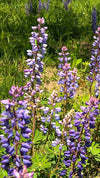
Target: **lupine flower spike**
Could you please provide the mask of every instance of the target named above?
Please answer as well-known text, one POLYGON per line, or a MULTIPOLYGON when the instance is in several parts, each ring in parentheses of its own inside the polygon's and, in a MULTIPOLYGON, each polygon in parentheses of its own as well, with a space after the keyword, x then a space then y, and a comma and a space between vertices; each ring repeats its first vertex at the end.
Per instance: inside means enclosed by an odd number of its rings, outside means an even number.
POLYGON ((33 11, 33 7, 32 0, 31 0, 29 4, 29 12, 32 13, 33 11))
POLYGON ((27 50, 27 54, 29 57, 30 58, 26 60, 27 64, 29 67, 29 68, 24 70, 24 73, 25 77, 29 79, 29 80, 24 88, 25 92, 25 99, 29 100, 28 101, 29 107, 31 107, 32 115, 33 128, 32 129, 33 133, 32 134, 32 142, 34 142, 35 127, 36 121, 36 110, 39 100, 39 93, 43 92, 42 91, 40 87, 41 85, 42 80, 41 79, 43 68, 44 63, 42 62, 42 58, 43 58, 45 53, 46 53, 47 40, 47 36, 49 36, 45 33, 45 29, 46 31, 47 27, 42 27, 42 26, 44 23, 44 18, 42 17, 43 18, 38 18, 37 21, 39 23, 38 26, 32 26, 33 32, 31 32, 32 36, 31 38, 30 36, 30 42, 32 46, 32 48, 31 50, 27 50), (35 32, 36 31, 38 32, 35 32))
POLYGON ((64 112, 66 115, 67 111, 67 107, 68 97, 73 98, 76 92, 76 88, 78 87, 77 80, 78 79, 80 79, 76 76, 77 72, 77 69, 75 69, 72 71, 70 70, 71 66, 70 68, 70 63, 66 63, 70 60, 70 57, 68 57, 69 53, 70 52, 66 52, 67 50, 66 46, 63 46, 62 48, 62 52, 60 53, 59 54, 60 57, 58 59, 61 63, 60 62, 59 67, 60 71, 59 69, 58 74, 60 78, 60 79, 58 83, 59 84, 61 84, 62 85, 60 91, 61 93, 62 91, 64 96, 62 97, 60 97, 60 101, 63 100, 65 100, 65 112, 64 112))
MULTIPOLYGON (((100 27, 98 27, 96 33, 95 37, 94 35, 95 42, 94 40, 93 45, 94 49, 92 51, 92 55, 90 59, 91 61, 89 67, 90 65, 90 75, 86 78, 91 82, 90 91, 90 96, 92 96, 92 89, 93 81, 94 83, 96 79, 97 82, 98 84, 98 79, 100 72, 100 27)), ((97 83, 95 92, 96 96, 98 96, 98 85, 97 83)))
MULTIPOLYGON (((79 177, 82 178, 83 176, 82 172, 83 168, 83 164, 86 164, 87 157, 86 156, 86 149, 91 146, 91 138, 90 140, 91 132, 89 131, 95 127, 95 123, 96 117, 99 113, 98 106, 99 103, 97 99, 92 97, 93 98, 90 98, 89 102, 86 102, 87 107, 81 107, 82 112, 76 112, 75 116, 74 117, 74 128, 69 129, 67 133, 66 142, 68 146, 68 148, 66 152, 65 151, 65 156, 64 161, 63 161, 66 167, 67 168, 71 168, 69 175, 69 178, 73 178, 73 176, 79 177), (81 159, 78 163, 77 161, 80 157, 81 159)), ((66 170, 62 170, 60 174, 61 176, 66 175, 67 171, 66 170)))
POLYGON ((47 133, 47 137, 46 142, 48 141, 48 138, 50 134, 50 131, 53 129, 55 129, 56 134, 60 135, 60 133, 61 135, 60 130, 58 126, 56 126, 56 122, 59 121, 60 117, 59 112, 61 112, 61 108, 56 106, 56 102, 57 103, 59 102, 59 98, 58 98, 56 90, 55 92, 54 90, 48 100, 48 105, 50 105, 50 109, 49 107, 41 107, 41 109, 43 112, 43 117, 41 117, 41 122, 42 120, 43 125, 40 126, 40 130, 45 134, 47 133), (48 128, 44 126, 45 123, 48 127, 48 128))
POLYGON ((95 33, 95 32, 97 28, 97 19, 96 8, 94 6, 92 13, 92 29, 94 33, 95 33))
POLYGON ((0 120, 2 128, 1 128, 4 132, 3 136, 2 134, 1 137, 1 143, 3 148, 5 148, 5 153, 1 158, 1 167, 7 171, 8 175, 9 176, 13 176, 13 172, 15 168, 16 169, 19 171, 17 172, 22 171, 23 167, 23 165, 26 165, 28 168, 31 164, 31 156, 28 155, 28 153, 31 147, 30 135, 32 131, 31 130, 27 125, 30 123, 30 119, 29 112, 26 108, 27 104, 27 101, 17 99, 20 97, 24 94, 22 90, 22 87, 20 88, 13 86, 9 92, 9 94, 13 96, 12 100, 9 99, 0 101, 5 105, 5 108, 6 110, 2 112, 0 120), (23 139, 25 140, 23 143, 23 139))
POLYGON ((68 4, 73 0, 63 0, 64 7, 67 11, 68 9, 68 4))
POLYGON ((29 9, 28 4, 25 4, 25 11, 28 16, 29 14, 29 9))
POLYGON ((49 10, 49 6, 50 0, 49 0, 46 2, 48 3, 44 2, 45 3, 41 2, 41 0, 39 0, 38 9, 39 14, 41 11, 41 10, 46 9, 47 12, 49 10))

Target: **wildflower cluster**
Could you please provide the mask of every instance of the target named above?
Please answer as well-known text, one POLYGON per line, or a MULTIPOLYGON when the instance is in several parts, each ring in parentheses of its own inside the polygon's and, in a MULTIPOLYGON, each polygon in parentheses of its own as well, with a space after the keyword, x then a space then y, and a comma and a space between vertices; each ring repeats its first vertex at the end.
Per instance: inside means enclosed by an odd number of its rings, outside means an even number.
POLYGON ((52 108, 46 107, 42 107, 43 112, 44 110, 44 115, 47 115, 42 117, 41 116, 41 121, 46 124, 47 121, 49 124, 49 129, 43 125, 42 124, 40 130, 44 132, 42 133, 49 133, 52 127, 54 129, 56 134, 56 138, 55 141, 52 141, 52 146, 56 146, 59 145, 59 149, 62 150, 62 147, 65 140, 65 138, 67 134, 66 128, 69 127, 69 121, 70 117, 67 117, 70 115, 70 111, 66 116, 67 107, 67 103, 68 95, 69 93, 70 98, 73 98, 77 87, 78 87, 77 81, 78 77, 76 76, 77 70, 75 69, 72 71, 68 70, 70 69, 70 64, 66 62, 71 59, 68 57, 67 57, 69 53, 65 51, 67 51, 67 50, 66 46, 63 46, 62 49, 62 53, 59 53, 59 56, 61 57, 58 58, 61 63, 59 65, 60 70, 58 71, 58 75, 61 77, 58 83, 59 84, 63 85, 61 88, 60 92, 63 92, 63 97, 61 96, 60 98, 58 97, 56 92, 55 91, 52 93, 48 103, 51 107, 52 108), (56 104, 63 100, 66 100, 65 108, 65 112, 63 116, 64 118, 62 122, 60 119, 60 117, 59 113, 61 110, 61 108, 59 107, 57 108, 56 104))
POLYGON ((43 117, 41 117, 41 121, 43 124, 44 122, 46 126, 47 125, 48 128, 44 127, 44 125, 42 125, 41 124, 40 129, 43 133, 47 133, 48 130, 48 137, 49 135, 52 127, 54 130, 55 128, 56 134, 60 135, 60 131, 58 126, 56 126, 56 120, 57 122, 60 118, 60 115, 57 113, 61 112, 61 108, 56 106, 56 105, 59 101, 59 99, 57 95, 57 93, 58 92, 54 91, 53 92, 49 98, 48 101, 48 105, 50 105, 50 109, 49 107, 41 107, 41 109, 43 112, 43 117), (49 127, 48 125, 47 123, 49 123, 49 127))
POLYGON ((14 170, 18 172, 19 176, 23 175, 23 167, 25 164, 28 168, 32 163, 31 162, 31 156, 27 154, 31 148, 31 145, 34 143, 30 139, 30 134, 33 133, 33 137, 34 137, 35 127, 35 109, 37 106, 38 99, 37 98, 37 94, 36 96, 34 95, 42 91, 40 90, 41 80, 41 72, 43 71, 43 67, 44 63, 41 60, 46 52, 46 46, 47 34, 45 34, 45 29, 46 31, 47 27, 41 27, 44 22, 44 18, 38 18, 37 21, 39 22, 38 26, 32 27, 33 30, 37 30, 37 32, 32 31, 32 37, 30 37, 30 42, 32 45, 32 50, 27 50, 28 56, 31 56, 31 59, 27 59, 27 64, 29 68, 24 70, 24 73, 25 77, 29 79, 29 80, 26 85, 26 86, 18 88, 18 85, 17 87, 13 86, 9 92, 9 94, 13 96, 12 100, 9 99, 0 101, 5 105, 6 110, 1 114, 1 118, 0 120, 2 128, 5 132, 5 134, 1 135, 1 139, 2 147, 4 147, 7 155, 3 155, 1 163, 3 168, 8 172, 8 176, 13 176, 14 172, 14 170), (33 114, 31 113, 33 117, 33 128, 32 130, 27 126, 30 125, 31 116, 29 115, 30 111, 28 110, 27 109, 29 105, 32 111, 33 108, 33 114), (18 98, 23 96, 24 95, 25 100, 19 100, 18 98), (25 92, 22 91, 24 90, 25 92), (12 164, 10 163, 13 162, 12 164))
MULTIPOLYGON (((99 103, 97 99, 92 97, 93 98, 90 98, 89 102, 86 102, 87 107, 81 107, 82 112, 76 112, 74 118, 74 127, 72 128, 67 131, 66 143, 68 147, 67 152, 66 150, 64 154, 65 156, 64 161, 63 161, 67 169, 69 166, 71 169, 70 173, 69 174, 69 178, 71 178, 74 176, 83 177, 82 174, 83 167, 82 165, 86 163, 86 158, 87 160, 86 154, 86 150, 91 144, 91 138, 90 140, 91 135, 90 131, 95 127, 95 123, 96 117, 99 113, 98 106, 99 103), (78 159, 81 158, 81 160, 78 159)), ((67 172, 66 170, 62 170, 60 173, 62 176, 67 174, 67 172)))
MULTIPOLYGON (((44 18, 38 18, 37 20, 39 24, 32 27, 33 32, 31 32, 30 42, 32 46, 32 50, 27 50, 27 54, 30 58, 26 60, 28 68, 24 70, 24 75, 27 81, 26 85, 24 87, 12 86, 9 92, 13 99, 2 100, 1 103, 5 105, 5 111, 2 112, 0 120, 1 129, 3 134, 0 137, 0 142, 5 151, 1 158, 1 167, 7 171, 9 177, 24 178, 32 178, 35 172, 28 172, 26 169, 32 165, 31 156, 34 156, 34 140, 37 121, 36 113, 39 105, 40 97, 39 93, 43 92, 41 85, 42 79, 43 64, 42 60, 46 52, 47 40, 47 36, 48 36, 45 32, 47 28, 42 26, 44 23, 44 18), (20 100, 22 96, 24 99, 20 100)), ((50 137, 52 147, 59 145, 59 156, 58 161, 56 165, 55 172, 57 168, 58 170, 59 163, 62 155, 63 145, 65 145, 67 150, 64 153, 64 158, 63 162, 66 168, 60 172, 60 176, 69 175, 69 178, 78 177, 82 178, 83 176, 82 172, 83 168, 83 164, 85 164, 87 159, 86 154, 87 149, 91 144, 91 129, 95 129, 95 124, 96 118, 99 114, 98 106, 100 101, 93 97, 90 98, 89 102, 87 102, 85 107, 81 106, 81 112, 75 112, 74 108, 68 111, 68 98, 73 98, 75 94, 76 90, 78 86, 77 81, 78 77, 76 76, 77 72, 75 68, 71 71, 70 63, 67 62, 71 59, 67 56, 69 55, 66 46, 62 46, 62 51, 59 55, 59 61, 60 61, 58 74, 60 78, 58 82, 61 86, 60 92, 60 98, 55 90, 54 90, 48 99, 48 106, 42 106, 40 113, 40 129, 44 134, 48 133, 45 142, 46 144, 50 137), (62 101, 64 101, 64 109, 63 111, 62 101)), ((98 37, 95 36, 95 41, 93 44, 94 47, 93 54, 91 58, 90 68, 90 76, 86 77, 93 83, 96 79, 96 83, 95 92, 97 98, 99 96, 100 78, 100 28, 98 28, 96 32, 98 35, 98 37)))
POLYGON ((33 5, 32 0, 31 0, 29 4, 25 4, 25 10, 27 15, 30 15, 31 12, 32 14, 33 10, 33 5))
POLYGON ((2 159, 1 163, 1 167, 5 169, 8 173, 8 176, 12 176, 13 174, 14 169, 21 171, 23 170, 23 165, 26 165, 28 168, 31 164, 31 156, 28 155, 28 153, 31 147, 30 135, 32 131, 31 130, 28 126, 30 122, 30 119, 29 112, 26 108, 27 103, 28 102, 17 99, 23 95, 22 87, 20 88, 13 86, 9 92, 9 94, 13 96, 12 100, 9 99, 0 101, 5 105, 5 108, 6 110, 2 112, 0 120, 2 128, 3 131, 4 129, 4 133, 5 134, 1 135, 1 141, 0 141, 2 145, 5 149, 5 154, 0 158, 2 159), (23 141, 24 139, 24 143, 23 141))
MULTIPOLYGON (((42 12, 40 11, 45 9, 47 12, 49 10, 50 2, 50 0, 47 0, 47 2, 43 2, 40 0, 39 1, 37 5, 36 5, 35 6, 37 6, 38 12, 38 13, 42 12)), ((25 4, 25 10, 27 15, 31 15, 29 14, 33 13, 33 8, 36 8, 36 7, 34 7, 34 4, 35 3, 36 4, 36 2, 33 3, 32 4, 32 0, 31 0, 29 4, 25 4)))
POLYGON ((33 31, 32 33, 31 31, 32 37, 30 37, 30 42, 32 46, 32 48, 31 50, 27 50, 27 54, 30 58, 26 60, 27 64, 29 67, 29 68, 24 70, 24 74, 25 78, 28 78, 29 80, 24 88, 25 92, 25 99, 28 99, 28 101, 33 101, 36 105, 37 101, 34 96, 38 92, 43 92, 40 90, 41 80, 41 72, 43 71, 43 67, 44 63, 41 60, 46 52, 46 48, 47 44, 46 42, 47 40, 47 36, 49 36, 45 33, 45 29, 46 31, 47 27, 42 27, 42 24, 44 24, 44 18, 40 18, 36 20, 39 22, 38 26, 34 26, 32 27, 33 31), (37 32, 34 31, 37 30, 37 32))
MULTIPOLYGON (((37 25, 39 26, 32 26, 33 32, 31 32, 32 36, 31 38, 30 36, 30 42, 32 46, 32 48, 31 50, 27 50, 27 54, 30 58, 26 60, 27 64, 29 67, 29 68, 24 70, 24 73, 25 77, 29 79, 29 80, 24 88, 25 92, 25 99, 28 100, 28 104, 31 109, 32 117, 33 118, 32 121, 33 125, 32 132, 32 141, 33 143, 35 133, 36 117, 36 108, 38 107, 39 97, 39 93, 43 92, 42 91, 40 87, 41 85, 41 77, 43 69, 44 62, 43 64, 42 59, 43 58, 45 53, 46 53, 46 49, 47 43, 46 44, 47 38, 48 35, 45 33, 45 29, 46 31, 47 27, 42 27, 42 26, 44 23, 44 18, 38 18, 37 20, 39 24, 37 25), (36 31, 38 32, 35 32, 36 31)), ((33 151, 34 153, 34 150, 33 151)))
POLYGON ((59 54, 60 57, 58 59, 61 63, 59 64, 59 68, 62 69, 58 71, 58 75, 60 76, 60 80, 59 80, 58 84, 61 84, 62 86, 60 92, 63 92, 64 93, 64 97, 61 98, 61 100, 66 100, 68 96, 69 93, 69 97, 72 98, 74 97, 76 90, 77 86, 78 88, 77 79, 80 79, 76 76, 77 72, 77 68, 76 70, 75 67, 73 71, 70 70, 71 66, 70 68, 70 63, 67 62, 71 59, 68 57, 66 57, 70 54, 67 52, 66 53, 67 49, 65 45, 63 48, 62 46, 62 52, 60 53, 59 54))
POLYGON ((52 146, 54 147, 58 145, 61 145, 59 147, 59 151, 60 149, 61 151, 64 144, 66 145, 66 139, 68 132, 68 128, 72 127, 71 123, 70 125, 72 117, 75 111, 73 110, 75 109, 71 109, 65 116, 62 121, 60 119, 59 121, 57 124, 58 125, 59 122, 59 124, 59 126, 56 126, 55 127, 56 130, 59 130, 55 132, 57 133, 57 137, 54 142, 53 140, 52 142, 52 146))

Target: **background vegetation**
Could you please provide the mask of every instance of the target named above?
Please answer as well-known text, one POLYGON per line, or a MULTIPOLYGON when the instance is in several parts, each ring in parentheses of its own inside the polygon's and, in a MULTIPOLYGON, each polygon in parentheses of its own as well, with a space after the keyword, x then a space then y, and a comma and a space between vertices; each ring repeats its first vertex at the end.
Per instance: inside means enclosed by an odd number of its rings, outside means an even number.
POLYGON ((62 45, 67 45, 69 52, 71 52, 71 56, 73 61, 81 58, 86 66, 86 61, 88 61, 90 57, 92 40, 93 33, 91 29, 92 13, 93 7, 96 7, 97 13, 97 23, 99 26, 100 20, 100 5, 99 0, 94 1, 92 0, 72 0, 68 5, 68 10, 65 10, 62 0, 50 0, 49 10, 47 12, 45 9, 38 12, 38 0, 32 0, 33 5, 32 9, 32 13, 27 14, 25 10, 25 4, 31 2, 27 0, 1 0, 0 3, 0 49, 0 98, 6 98, 8 94, 9 89, 14 83, 16 84, 23 85, 23 70, 26 57, 27 58, 26 54, 26 50, 30 48, 29 39, 31 31, 31 26, 36 24, 36 20, 38 16, 44 17, 46 22, 46 26, 48 26, 48 35, 49 33, 48 44, 47 55, 45 59, 46 65, 58 66, 57 53, 61 49, 62 45))

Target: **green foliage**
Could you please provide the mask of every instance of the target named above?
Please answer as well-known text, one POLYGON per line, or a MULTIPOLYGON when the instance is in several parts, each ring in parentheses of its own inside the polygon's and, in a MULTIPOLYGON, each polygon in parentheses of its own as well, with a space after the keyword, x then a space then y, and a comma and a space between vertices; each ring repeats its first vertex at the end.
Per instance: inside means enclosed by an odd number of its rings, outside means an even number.
POLYGON ((32 159, 33 163, 33 167, 34 169, 38 169, 39 171, 42 170, 47 169, 45 168, 50 168, 51 164, 47 158, 47 156, 41 153, 42 154, 39 154, 36 152, 34 157, 32 159))
POLYGON ((80 59, 78 59, 74 56, 72 63, 72 68, 75 68, 73 67, 77 68, 77 67, 82 61, 81 57, 80 59))
POLYGON ((98 143, 92 142, 92 144, 88 151, 91 152, 92 156, 96 159, 95 160, 100 162, 100 144, 98 143))
POLYGON ((51 165, 51 164, 48 158, 46 157, 48 156, 42 153, 39 153, 35 152, 35 155, 32 159, 32 163, 33 163, 30 169, 28 170, 33 171, 37 172, 36 173, 34 177, 39 178, 37 177, 42 177, 42 176, 46 177, 47 173, 47 170, 50 169, 51 165))
POLYGON ((79 92, 78 90, 78 95, 77 96, 74 100, 72 108, 76 110, 74 111, 81 111, 80 106, 85 106, 86 101, 90 100, 89 99, 89 94, 86 94, 86 89, 85 92, 80 90, 79 92))
POLYGON ((42 143, 44 139, 45 141, 45 138, 43 134, 42 135, 42 131, 41 133, 40 131, 36 129, 35 133, 34 142, 35 146, 36 144, 40 144, 42 140, 42 143))
POLYGON ((23 70, 25 66, 25 60, 24 56, 22 59, 13 60, 13 62, 11 62, 9 56, 8 59, 5 55, 5 61, 1 61, 2 68, 0 68, 0 74, 1 72, 0 81, 0 99, 3 99, 9 97, 7 98, 11 97, 9 95, 9 89, 10 89, 12 85, 16 85, 23 86, 24 84, 25 79, 24 78, 24 74, 23 70))
POLYGON ((2 177, 7 176, 7 172, 4 170, 0 168, 0 178, 4 178, 2 177))

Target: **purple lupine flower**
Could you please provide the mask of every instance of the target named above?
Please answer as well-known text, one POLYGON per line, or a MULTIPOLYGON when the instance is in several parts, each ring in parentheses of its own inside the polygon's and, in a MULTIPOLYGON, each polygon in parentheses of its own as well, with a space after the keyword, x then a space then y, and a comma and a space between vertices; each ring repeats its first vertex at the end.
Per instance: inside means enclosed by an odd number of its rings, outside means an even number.
POLYGON ((32 0, 29 4, 29 12, 32 13, 33 11, 33 7, 32 0))
MULTIPOLYGON (((26 125, 30 123, 30 120, 29 111, 22 106, 21 104, 18 97, 24 96, 23 95, 22 87, 18 88, 18 85, 17 87, 13 86, 9 92, 9 94, 13 96, 12 100, 8 99, 9 100, 2 100, 2 103, 5 105, 6 111, 3 111, 1 115, 0 121, 0 125, 3 126, 4 134, 5 135, 1 136, 1 143, 3 148, 4 146, 5 150, 5 156, 4 154, 1 158, 1 166, 7 171, 8 175, 8 176, 12 176, 14 168, 11 166, 15 166, 19 169, 22 165, 22 161, 25 165, 30 166, 31 164, 31 160, 25 162, 25 158, 23 156, 27 155, 27 154, 31 148, 29 140, 23 143, 21 143, 21 141, 20 137, 29 138, 32 131, 31 130, 31 129, 26 125), (14 160, 11 165, 10 162, 11 160, 14 160), (20 149, 20 151, 17 150, 20 149), (20 103, 20 106, 19 104, 20 103)), ((26 103, 25 108, 27 104, 26 103)))
POLYGON ((29 14, 29 9, 28 4, 25 4, 25 11, 28 16, 29 14))
POLYGON ((41 84, 41 72, 43 71, 43 67, 44 63, 41 60, 46 52, 46 48, 47 44, 46 45, 47 37, 48 36, 45 32, 45 29, 46 31, 47 27, 42 27, 42 26, 44 23, 44 18, 42 17, 43 18, 38 18, 37 21, 39 24, 36 26, 32 26, 33 32, 31 33, 32 35, 32 37, 30 37, 30 42, 32 46, 32 48, 31 50, 27 50, 27 54, 30 58, 26 60, 27 64, 29 67, 29 68, 24 70, 24 74, 27 79, 28 77, 30 81, 28 81, 28 82, 24 88, 25 92, 25 100, 26 98, 29 102, 34 100, 34 107, 36 107, 36 104, 38 100, 35 97, 36 94, 37 96, 37 92, 41 92, 40 86, 41 84), (34 31, 37 30, 37 32, 34 31), (37 40, 37 44, 36 42, 37 40))
POLYGON ((60 53, 59 54, 60 57, 57 59, 62 63, 60 64, 59 65, 60 71, 59 69, 58 74, 60 78, 60 79, 58 83, 59 84, 61 84, 62 85, 60 91, 61 92, 63 92, 64 96, 61 98, 60 99, 66 100, 66 104, 67 102, 67 98, 69 94, 70 98, 73 98, 75 94, 76 90, 77 86, 78 88, 77 79, 80 79, 76 76, 77 72, 77 69, 74 68, 73 71, 70 70, 71 66, 70 68, 70 63, 68 63, 66 62, 70 60, 69 56, 68 58, 69 53, 67 52, 65 51, 67 51, 67 47, 65 46, 62 47, 62 52, 60 53))
MULTIPOLYGON (((38 25, 36 26, 32 26, 32 30, 34 30, 30 33, 33 35, 29 38, 30 40, 30 44, 31 42, 32 48, 29 50, 27 50, 27 55, 30 57, 26 60, 28 67, 28 68, 24 70, 24 73, 25 77, 29 79, 29 80, 26 85, 25 87, 24 85, 25 94, 24 98, 28 101, 27 104, 31 109, 30 111, 31 111, 33 110, 32 115, 31 113, 32 117, 31 119, 33 123, 32 134, 32 141, 33 141, 35 133, 35 127, 34 120, 36 123, 36 110, 40 101, 39 94, 40 93, 42 92, 41 87, 41 81, 42 83, 41 76, 42 76, 41 74, 43 71, 43 67, 44 63, 42 61, 43 58, 45 53, 46 53, 47 41, 48 34, 47 34, 44 32, 48 29, 42 25, 46 22, 45 21, 43 17, 37 19, 38 25), (36 29, 36 33, 35 31, 36 29)), ((25 139, 29 138, 31 133, 30 130, 28 133, 27 129, 23 128, 23 123, 18 123, 21 129, 21 133, 22 135, 25 139)), ((45 133, 46 133, 48 129, 41 125, 40 127, 44 134, 45 133)), ((47 114, 48 112, 48 108, 44 108, 44 113, 47 114)), ((29 124, 28 123, 27 118, 26 117, 25 123, 29 124)), ((40 1, 39 2, 40 4, 40 1)), ((25 163, 25 160, 24 161, 25 163)))
POLYGON ((86 102, 86 105, 96 108, 98 108, 99 102, 95 97, 91 97, 89 101, 90 102, 86 102))
POLYGON ((38 12, 40 12, 42 9, 42 4, 41 0, 39 0, 38 8, 38 12))
POLYGON ((52 146, 54 147, 60 144, 60 139, 56 138, 55 141, 52 141, 52 146))
POLYGON ((10 92, 9 90, 9 94, 14 96, 16 99, 18 97, 23 96, 24 92, 22 90, 23 88, 22 87, 18 88, 18 86, 12 86, 10 92))
POLYGON ((62 176, 66 175, 67 170, 66 172, 66 170, 61 170, 60 175, 62 176))
POLYGON ((100 93, 100 74, 97 74, 96 79, 95 77, 96 80, 95 93, 96 98, 98 98, 100 93))
POLYGON ((44 24, 44 18, 42 17, 43 18, 38 18, 37 21, 38 22, 41 24, 44 24))
POLYGON ((63 144, 61 143, 59 147, 59 150, 62 150, 63 144))
POLYGON ((46 7, 46 11, 50 10, 49 9, 50 0, 48 0, 47 3, 46 7))
POLYGON ((41 0, 39 0, 38 7, 38 11, 40 14, 41 10, 46 9, 47 12, 49 10, 49 6, 50 0, 47 1, 47 3, 45 2, 41 2, 41 0))
MULTIPOLYGON (((56 105, 59 101, 58 95, 56 91, 53 91, 50 96, 48 100, 48 105, 49 103, 50 107, 41 107, 42 113, 43 111, 43 116, 41 117, 41 121, 42 121, 44 125, 41 125, 41 126, 40 130, 45 133, 47 133, 47 139, 48 141, 48 137, 51 130, 54 129, 56 134, 57 134, 58 138, 59 137, 62 135, 62 131, 60 130, 59 126, 56 125, 56 123, 59 119, 60 121, 60 115, 57 113, 61 112, 61 108, 60 107, 56 107, 56 105), (46 123, 46 127, 44 126, 46 123)), ((63 145, 61 143, 60 148, 61 151, 63 145)), ((55 145, 56 147, 56 144, 52 144, 55 145)))
POLYGON ((95 32, 97 28, 97 19, 96 8, 94 6, 92 13, 92 29, 94 33, 95 33, 95 32))
POLYGON ((40 129, 45 135, 47 133, 48 129, 43 126, 44 125, 40 125, 40 129))
MULTIPOLYGON (((95 31, 95 35, 96 34, 94 37, 95 41, 93 43, 93 47, 92 54, 90 60, 91 60, 89 65, 90 67, 90 72, 88 78, 87 76, 87 81, 88 79, 91 83, 90 88, 90 98, 92 95, 92 88, 93 82, 95 82, 97 74, 100 74, 100 26, 99 28, 98 26, 97 31, 95 31)), ((98 95, 98 91, 96 94, 98 95)))
POLYGON ((68 4, 72 1, 70 0, 63 0, 64 7, 67 11, 68 9, 68 4))
POLYGON ((59 114, 55 114, 54 116, 56 120, 59 120, 60 118, 59 114))
POLYGON ((13 171, 13 175, 17 178, 33 178, 34 172, 27 173, 27 167, 25 165, 22 171, 21 169, 19 172, 15 169, 13 171))
POLYGON ((55 108, 55 113, 57 113, 61 112, 61 108, 60 107, 56 107, 58 108, 55 108))

